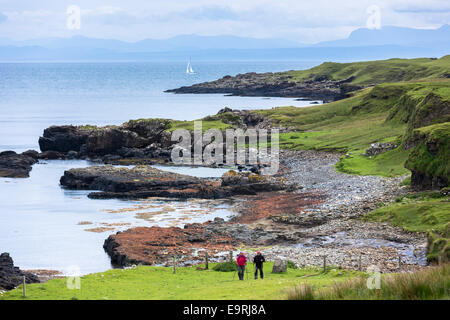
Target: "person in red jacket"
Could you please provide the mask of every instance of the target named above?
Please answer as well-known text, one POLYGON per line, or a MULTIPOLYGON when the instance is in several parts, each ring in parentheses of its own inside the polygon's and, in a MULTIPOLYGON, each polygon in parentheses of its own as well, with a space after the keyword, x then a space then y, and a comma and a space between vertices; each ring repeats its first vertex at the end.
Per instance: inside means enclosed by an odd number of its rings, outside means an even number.
POLYGON ((244 273, 247 260, 243 252, 239 252, 241 253, 237 256, 236 262, 238 267, 238 275, 240 280, 244 280, 244 273))

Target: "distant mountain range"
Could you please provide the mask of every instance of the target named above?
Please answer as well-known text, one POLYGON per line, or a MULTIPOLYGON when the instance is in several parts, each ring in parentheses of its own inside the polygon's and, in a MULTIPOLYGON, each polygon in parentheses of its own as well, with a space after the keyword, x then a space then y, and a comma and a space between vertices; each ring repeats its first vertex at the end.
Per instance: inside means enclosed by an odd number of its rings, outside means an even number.
POLYGON ((361 28, 352 32, 348 38, 340 40, 323 42, 317 44, 316 46, 325 47, 342 47, 365 46, 392 45, 415 46, 441 45, 450 43, 450 25, 446 24, 437 29, 416 29, 399 27, 387 26, 380 29, 373 29, 361 28))
POLYGON ((373 59, 384 59, 394 57, 409 58, 423 56, 434 56, 438 57, 450 53, 450 25, 444 25, 437 29, 418 29, 395 27, 386 27, 371 30, 364 28, 353 31, 348 38, 340 40, 323 42, 316 44, 303 44, 284 39, 270 38, 263 39, 240 37, 227 35, 213 36, 182 35, 166 39, 147 39, 136 42, 127 42, 111 39, 98 39, 81 36, 74 36, 70 38, 47 38, 17 41, 4 38, 0 38, 0 61, 58 60, 184 60, 189 56, 195 59, 209 60, 222 59, 232 60, 255 59, 349 60, 373 59))

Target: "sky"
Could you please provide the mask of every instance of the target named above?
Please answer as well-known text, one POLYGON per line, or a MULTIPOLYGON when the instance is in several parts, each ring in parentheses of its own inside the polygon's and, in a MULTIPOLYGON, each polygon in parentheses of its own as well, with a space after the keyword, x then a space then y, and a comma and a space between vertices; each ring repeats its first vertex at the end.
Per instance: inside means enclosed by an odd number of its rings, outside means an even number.
POLYGON ((304 43, 311 43, 346 38, 353 30, 368 26, 368 21, 373 21, 374 7, 379 13, 379 26, 396 26, 431 29, 450 23, 450 1, 446 0, 341 0, 337 1, 313 0, 168 0, 161 1, 147 0, 57 0, 0 0, 0 37, 18 40, 52 37, 68 37, 79 35, 95 38, 111 38, 126 41, 136 41, 148 38, 158 39, 187 34, 208 35, 230 35, 259 38, 282 38, 304 43), (68 8, 74 5, 80 9, 80 28, 68 27, 67 21, 73 17, 73 13, 67 13, 68 8))

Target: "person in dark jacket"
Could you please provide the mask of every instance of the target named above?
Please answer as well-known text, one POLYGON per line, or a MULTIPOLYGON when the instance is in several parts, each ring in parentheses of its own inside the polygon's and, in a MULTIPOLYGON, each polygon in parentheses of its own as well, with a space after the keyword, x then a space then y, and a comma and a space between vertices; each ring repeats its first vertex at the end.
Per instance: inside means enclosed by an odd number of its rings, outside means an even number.
POLYGON ((244 275, 245 267, 247 260, 247 259, 243 252, 239 252, 241 253, 237 256, 236 262, 238 267, 238 270, 239 280, 244 280, 244 275))
POLYGON ((261 253, 262 252, 258 251, 256 256, 254 257, 253 262, 255 265, 255 279, 257 279, 258 269, 259 269, 260 273, 260 277, 262 280, 264 276, 263 271, 263 263, 265 262, 265 258, 264 257, 261 253))

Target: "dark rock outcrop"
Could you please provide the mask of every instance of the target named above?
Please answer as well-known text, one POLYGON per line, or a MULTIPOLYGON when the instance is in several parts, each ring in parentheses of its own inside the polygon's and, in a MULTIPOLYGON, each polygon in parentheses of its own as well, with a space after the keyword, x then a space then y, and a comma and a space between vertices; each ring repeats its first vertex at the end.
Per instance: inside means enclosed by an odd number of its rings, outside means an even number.
POLYGON ((83 128, 70 125, 66 125, 62 126, 52 126, 44 130, 43 137, 39 137, 39 145, 42 152, 47 151, 56 151, 60 152, 79 151, 82 145, 86 144, 89 135, 91 131, 82 129, 83 128))
POLYGON ((117 198, 136 198, 159 197, 182 198, 203 198, 207 199, 224 198, 234 195, 253 195, 259 192, 285 190, 293 187, 275 178, 268 178, 253 174, 232 172, 233 182, 225 176, 225 182, 198 178, 164 171, 143 165, 132 168, 118 168, 110 165, 66 170, 60 180, 61 185, 70 189, 100 190, 104 192, 92 192, 89 197, 98 199, 117 198))
POLYGON ((301 81, 296 81, 292 76, 274 73, 251 73, 239 74, 234 77, 230 76, 226 76, 218 80, 196 84, 165 91, 179 94, 186 93, 193 93, 197 94, 208 93, 221 93, 242 96, 267 96, 290 97, 297 97, 308 98, 314 100, 320 100, 331 101, 340 99, 345 97, 348 92, 361 89, 361 86, 350 84, 353 78, 344 79, 339 81, 331 80, 326 77, 320 77, 312 78, 301 81))
POLYGON ((0 153, 0 177, 19 178, 25 178, 29 177, 29 173, 32 169, 32 165, 36 163, 35 153, 29 153, 32 151, 27 151, 21 154, 17 154, 16 152, 12 151, 5 151, 0 153))
POLYGON ((140 148, 145 147, 148 143, 147 139, 138 135, 137 133, 121 128, 111 128, 107 127, 100 130, 96 130, 92 132, 87 138, 86 145, 86 153, 89 155, 104 155, 113 153, 121 148, 140 148))
POLYGON ((168 158, 171 153, 171 134, 167 130, 171 124, 171 120, 157 119, 142 119, 138 120, 131 120, 119 126, 107 126, 103 127, 89 126, 73 126, 69 125, 61 126, 53 126, 44 130, 43 137, 39 137, 39 143, 42 153, 38 156, 42 159, 81 158, 101 159, 106 156, 106 162, 111 162, 125 158, 152 158, 157 157, 168 158))
POLYGON ((14 266, 14 262, 8 253, 2 253, 0 256, 0 289, 11 290, 23 283, 23 277, 25 276, 26 283, 38 283, 39 281, 37 276, 32 274, 23 272, 19 268, 14 266))

